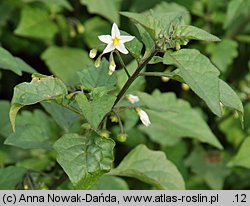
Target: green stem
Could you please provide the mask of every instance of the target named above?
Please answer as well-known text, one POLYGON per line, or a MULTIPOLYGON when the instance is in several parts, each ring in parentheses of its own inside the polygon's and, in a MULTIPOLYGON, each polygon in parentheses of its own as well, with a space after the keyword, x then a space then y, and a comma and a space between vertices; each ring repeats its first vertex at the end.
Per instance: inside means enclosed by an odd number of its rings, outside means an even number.
POLYGON ((120 128, 121 132, 121 133, 125 133, 125 131, 120 117, 118 113, 115 109, 111 110, 113 111, 116 116, 117 116, 120 128))
POLYGON ((154 48, 154 49, 151 50, 149 54, 140 61, 137 68, 134 73, 130 76, 121 90, 118 94, 116 99, 113 105, 113 109, 117 104, 120 100, 121 100, 128 89, 134 81, 139 75, 141 71, 152 58, 158 51, 158 50, 154 48))
POLYGON ((130 77, 130 75, 121 57, 120 53, 116 50, 115 51, 115 52, 117 55, 121 64, 125 71, 128 77, 129 79, 130 77))
POLYGON ((172 75, 167 73, 159 72, 142 72, 138 75, 143 76, 147 76, 162 77, 169 77, 170 78, 174 76, 172 75))

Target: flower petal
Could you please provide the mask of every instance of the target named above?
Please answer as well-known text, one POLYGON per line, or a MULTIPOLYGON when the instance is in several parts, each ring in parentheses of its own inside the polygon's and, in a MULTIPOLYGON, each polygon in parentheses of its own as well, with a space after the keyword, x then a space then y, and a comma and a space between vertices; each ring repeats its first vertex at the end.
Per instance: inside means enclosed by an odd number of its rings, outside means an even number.
POLYGON ((115 24, 117 23, 113 23, 112 29, 111 32, 112 38, 116 38, 114 37, 120 38, 120 32, 117 25, 115 24))
POLYGON ((132 36, 120 36, 120 41, 123 43, 128 42, 134 39, 136 37, 132 36))
POLYGON ((103 54, 108 53, 114 50, 115 49, 115 45, 114 47, 113 43, 111 43, 107 45, 103 52, 103 54))
POLYGON ((136 108, 136 110, 139 115, 141 122, 147 127, 151 125, 151 123, 147 114, 145 111, 139 108, 136 108))
POLYGON ((130 94, 126 96, 127 100, 133 104, 139 102, 140 101, 139 97, 131 94, 130 94))
POLYGON ((112 37, 109 35, 102 35, 98 36, 99 40, 107 44, 111 43, 112 41, 112 37))
POLYGON ((125 47, 123 43, 119 43, 116 47, 116 49, 120 51, 120 52, 124 54, 128 54, 128 51, 125 47))

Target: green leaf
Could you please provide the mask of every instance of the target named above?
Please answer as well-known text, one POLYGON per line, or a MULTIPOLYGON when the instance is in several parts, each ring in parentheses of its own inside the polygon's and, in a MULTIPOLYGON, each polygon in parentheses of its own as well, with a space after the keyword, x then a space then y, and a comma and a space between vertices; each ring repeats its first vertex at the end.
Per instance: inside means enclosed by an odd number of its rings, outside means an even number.
POLYGON ((0 127, 0 137, 3 136, 3 137, 7 137, 11 132, 11 128, 9 120, 9 116, 8 113, 10 109, 10 102, 9 102, 6 100, 1 100, 0 103, 0 112, 1 116, 0 127))
POLYGON ((220 43, 216 44, 208 44, 206 49, 207 51, 211 56, 211 61, 219 68, 221 72, 225 73, 230 65, 233 63, 234 57, 235 59, 238 55, 237 46, 238 48, 238 43, 235 41, 228 39, 223 39, 220 43))
POLYGON ((249 12, 250 5, 250 1, 248 0, 231 0, 228 5, 226 15, 226 19, 224 23, 224 28, 228 28, 233 22, 236 18, 238 18, 241 14, 245 12, 249 12))
POLYGON ((130 10, 136 12, 142 12, 149 9, 153 8, 156 4, 158 4, 162 2, 162 0, 153 0, 155 1, 149 0, 144 0, 142 4, 141 0, 133 0, 133 2, 131 2, 131 6, 130 10))
POLYGON ((238 96, 234 91, 227 83, 222 80, 219 81, 220 91, 220 99, 221 103, 227 107, 234 109, 238 111, 243 115, 244 113, 244 109, 241 101, 238 96))
POLYGON ((139 145, 128 154, 117 167, 109 172, 113 175, 132 177, 153 185, 158 189, 184 189, 185 187, 183 179, 176 167, 168 160, 163 152, 157 151, 153 151, 149 149, 144 145, 139 145))
POLYGON ((187 8, 179 4, 172 2, 170 3, 166 2, 162 2, 158 4, 153 8, 153 10, 155 13, 170 12, 181 12, 183 14, 183 18, 184 18, 186 24, 189 24, 191 20, 191 17, 189 12, 187 8))
POLYGON ((198 146, 191 154, 187 159, 185 163, 186 163, 187 166, 190 166, 192 171, 203 179, 210 188, 215 190, 222 189, 226 177, 230 174, 230 170, 226 167, 226 162, 225 158, 222 153, 215 152, 213 153, 208 153, 200 147, 198 146))
MULTIPOLYGON (((159 56, 154 56, 149 62, 149 64, 153 64, 162 63, 163 62, 163 58, 159 56)), ((163 73, 162 71, 161 73, 163 73)), ((157 73, 158 73, 158 72, 157 71, 157 73)))
POLYGON ((93 64, 88 66, 87 68, 79 72, 78 73, 78 77, 80 81, 80 82, 84 87, 84 89, 90 90, 94 90, 95 88, 102 87, 108 89, 106 90, 111 90, 115 88, 115 86, 117 79, 115 75, 109 75, 108 72, 109 63, 107 60, 103 59, 101 64, 99 68, 96 68, 93 64))
POLYGON ((46 76, 43 78, 34 77, 30 83, 25 82, 17 85, 14 89, 14 92, 11 104, 11 108, 9 114, 12 127, 15 132, 15 120, 17 112, 24 106, 26 105, 30 105, 35 104, 42 101, 49 100, 54 100, 63 96, 67 94, 67 89, 63 82, 60 79, 49 76, 46 76))
POLYGON ((92 1, 86 0, 80 0, 80 3, 87 6, 89 12, 94 14, 98 14, 106 18, 111 22, 116 22, 118 25, 120 21, 118 12, 120 9, 121 0, 90 0, 92 1))
POLYGON ((42 54, 42 58, 46 63, 52 73, 60 78, 65 82, 68 84, 75 85, 78 83, 77 72, 82 70, 86 67, 85 66, 93 62, 91 60, 88 56, 87 52, 81 49, 76 48, 62 47, 51 46, 42 54))
POLYGON ((115 143, 110 139, 104 139, 93 133, 91 136, 81 136, 77 134, 66 134, 59 139, 54 145, 54 147, 57 152, 57 160, 69 177, 74 186, 78 189, 87 189, 97 182, 102 175, 110 170, 112 165, 113 159, 113 150, 115 143))
POLYGON ((46 4, 52 8, 53 11, 53 8, 60 7, 67 9, 70 11, 73 11, 73 9, 69 2, 66 0, 21 0, 26 3, 35 2, 41 2, 46 4))
POLYGON ((16 130, 13 134, 12 132, 5 141, 4 144, 14 146, 25 149, 51 149, 53 140, 57 137, 58 128, 57 126, 51 118, 42 111, 40 110, 36 110, 32 113, 33 112, 23 111, 20 116, 19 114, 17 117, 16 126, 16 130))
POLYGON ((41 130, 39 126, 33 125, 25 125, 27 126, 18 127, 17 125, 15 132, 10 135, 5 141, 4 144, 6 145, 10 145, 18 147, 24 149, 51 149, 51 144, 50 146, 48 136, 45 135, 43 130, 41 130))
POLYGON ((244 167, 250 169, 250 149, 249 151, 250 145, 250 137, 247 137, 244 141, 240 147, 240 148, 237 154, 228 164, 228 166, 239 166, 244 167))
MULTIPOLYGON (((169 146, 161 147, 161 150, 164 151, 169 160, 173 162, 178 169, 182 175, 184 179, 188 179, 189 177, 189 173, 188 169, 185 164, 184 159, 187 155, 189 151, 188 150, 189 144, 184 141, 180 141, 179 143, 173 146, 169 146)), ((185 183, 187 183, 186 180, 185 183)))
POLYGON ((41 102, 41 103, 44 108, 53 118, 60 127, 66 132, 68 132, 75 122, 80 119, 80 117, 79 115, 64 107, 56 103, 52 102, 41 102))
POLYGON ((56 24, 51 18, 49 13, 45 6, 35 6, 27 5, 23 7, 21 14, 21 19, 18 26, 15 31, 15 34, 22 36, 27 37, 37 38, 47 40, 51 40, 55 35, 58 31, 58 28, 56 24))
POLYGON ((121 15, 131 19, 132 20, 136 23, 140 24, 142 26, 146 29, 153 39, 155 39, 155 30, 154 32, 155 26, 155 22, 153 18, 152 14, 146 13, 141 13, 141 14, 129 12, 120 12, 121 15))
POLYGON ((108 34, 110 33, 111 29, 110 23, 104 20, 98 16, 94 16, 96 17, 91 18, 84 22, 85 32, 83 33, 83 37, 85 41, 85 42, 89 48, 94 48, 100 44, 100 40, 98 38, 99 35, 108 34))
POLYGON ((122 178, 116 177, 105 175, 103 175, 96 184, 91 187, 91 190, 127 190, 129 189, 127 183, 122 178))
POLYGON ((43 172, 45 170, 51 169, 50 168, 53 163, 54 165, 54 161, 52 162, 53 161, 49 159, 49 156, 43 156, 38 159, 37 157, 33 157, 28 159, 22 160, 17 162, 16 166, 28 169, 34 171, 43 172))
POLYGON ((176 99, 175 93, 167 93, 163 94, 158 91, 156 91, 151 95, 144 93, 138 93, 140 100, 142 105, 146 106, 148 109, 146 110, 152 123, 149 127, 141 126, 140 129, 144 132, 149 135, 152 140, 163 145, 174 145, 181 139, 179 138, 188 137, 196 139, 202 142, 208 143, 216 147, 221 149, 223 147, 221 145, 210 129, 197 111, 191 108, 188 102, 180 99, 176 99))
POLYGON ((12 104, 10 109, 9 112, 9 117, 11 125, 13 132, 15 132, 15 124, 16 116, 18 112, 23 106, 19 104, 12 104))
POLYGON ((0 189, 3 190, 12 190, 16 189, 17 184, 21 182, 22 182, 23 176, 25 175, 26 171, 26 169, 12 166, 11 166, 4 168, 0 168, 0 174, 1 178, 0 181, 0 189))
POLYGON ((93 95, 92 100, 89 101, 85 95, 83 94, 77 94, 76 99, 77 102, 79 106, 82 111, 84 116, 87 120, 93 127, 95 129, 97 129, 102 120, 107 113, 110 112, 114 102, 116 98, 115 97, 104 93, 105 94, 98 92, 94 92, 93 95))
POLYGON ((181 39, 192 39, 196 40, 213 41, 219 41, 221 40, 217 37, 201 29, 194 26, 188 25, 178 25, 175 31, 175 33, 174 38, 181 39))
POLYGON ((155 43, 151 36, 150 35, 140 24, 136 24, 136 26, 139 32, 143 42, 145 46, 145 51, 144 56, 146 56, 150 53, 151 49, 153 49, 155 47, 155 43))
POLYGON ((169 33, 171 27, 176 24, 180 24, 182 21, 183 12, 155 12, 152 10, 148 11, 150 12, 139 13, 141 14, 129 12, 120 12, 120 14, 129 18, 144 27, 153 39, 158 39, 159 35, 163 33, 164 32, 169 33))
POLYGON ((46 77, 42 78, 33 77, 31 82, 29 83, 25 82, 17 85, 14 89, 14 93, 11 104, 30 105, 46 100, 51 100, 67 95, 67 89, 65 85, 60 79, 50 76, 44 76, 46 77))
POLYGON ((171 53, 165 53, 163 60, 164 64, 169 64, 174 65, 178 67, 180 71, 180 75, 183 79, 198 96, 204 100, 213 113, 217 115, 217 116, 221 116, 220 100, 219 83, 219 72, 216 67, 212 64, 208 58, 200 53, 198 50, 192 49, 184 49, 171 53))
MULTIPOLYGON (((234 115, 230 115, 228 118, 224 119, 221 119, 224 121, 219 121, 219 127, 220 131, 224 133, 226 140, 229 143, 235 148, 237 148, 241 143, 245 137, 246 135, 239 120, 234 117, 234 115)), ((246 127, 247 129, 247 126, 246 127)))
POLYGON ((22 75, 22 72, 26 72, 31 73, 37 72, 27 64, 21 59, 17 57, 12 56, 9 52, 2 47, 0 47, 0 57, 1 55, 0 62, 0 69, 10 70, 11 71, 19 75, 22 75))

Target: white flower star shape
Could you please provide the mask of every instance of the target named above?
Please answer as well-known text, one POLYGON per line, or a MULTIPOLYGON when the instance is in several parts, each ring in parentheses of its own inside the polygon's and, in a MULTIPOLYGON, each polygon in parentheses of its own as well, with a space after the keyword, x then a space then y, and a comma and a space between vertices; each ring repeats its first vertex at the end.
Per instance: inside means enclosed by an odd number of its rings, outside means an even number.
POLYGON ((120 32, 116 23, 113 23, 112 29, 111 32, 111 36, 109 35, 102 35, 98 36, 99 40, 107 44, 106 48, 104 49, 103 54, 108 53, 115 50, 116 49, 122 53, 124 54, 128 54, 128 50, 125 47, 124 43, 127 42, 128 42, 134 39, 134 36, 128 36, 120 35, 120 32))

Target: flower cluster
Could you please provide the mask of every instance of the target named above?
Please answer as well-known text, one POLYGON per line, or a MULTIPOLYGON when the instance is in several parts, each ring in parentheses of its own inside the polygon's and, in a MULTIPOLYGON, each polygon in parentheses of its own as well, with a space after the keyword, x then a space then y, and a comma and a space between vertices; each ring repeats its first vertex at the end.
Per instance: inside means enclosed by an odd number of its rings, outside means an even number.
POLYGON ((181 49, 181 45, 185 45, 184 46, 188 44, 189 40, 187 39, 178 38, 177 28, 174 26, 170 26, 169 30, 167 31, 162 31, 158 34, 158 38, 156 42, 157 47, 163 52, 165 52, 167 49, 174 48, 177 50, 179 50, 181 49))
MULTIPOLYGON (((113 52, 116 50, 124 54, 128 54, 129 53, 124 44, 125 43, 130 41, 134 39, 134 36, 122 35, 121 35, 117 25, 114 22, 111 31, 111 35, 102 35, 98 36, 99 40, 106 44, 108 44, 107 45, 103 52, 97 59, 95 63, 95 66, 98 68, 100 66, 101 62, 101 56, 104 54, 111 52, 109 60, 109 75, 112 75, 115 70, 116 66, 113 55, 113 52)), ((92 49, 89 54, 90 58, 95 58, 97 53, 97 51, 96 49, 92 49)))

